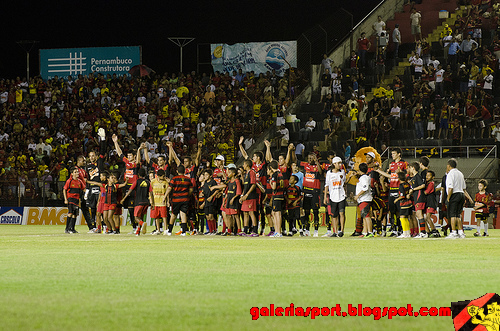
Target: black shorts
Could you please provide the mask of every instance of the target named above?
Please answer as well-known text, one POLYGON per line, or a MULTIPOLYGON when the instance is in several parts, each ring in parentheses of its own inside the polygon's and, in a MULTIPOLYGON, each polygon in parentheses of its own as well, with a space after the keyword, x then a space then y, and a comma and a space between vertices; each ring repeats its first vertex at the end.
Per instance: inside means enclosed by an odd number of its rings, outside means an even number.
POLYGON ((189 202, 173 202, 172 205, 172 211, 173 215, 178 215, 181 211, 185 213, 186 215, 188 212, 189 206, 189 202))
POLYGON ((77 217, 79 214, 79 210, 80 210, 79 206, 69 203, 68 206, 68 214, 73 214, 74 217, 77 217))
POLYGON ((124 200, 123 207, 128 209, 129 208, 134 208, 135 191, 131 191, 133 192, 124 200))
POLYGON ((400 212, 400 207, 399 202, 396 202, 395 204, 394 200, 398 198, 394 196, 389 196, 389 212, 393 215, 399 212, 400 212))
POLYGON ((460 192, 456 193, 453 193, 450 197, 449 203, 448 206, 448 217, 460 217, 464 208, 465 198, 464 194, 460 192))
POLYGON ((98 203, 100 195, 98 191, 97 195, 96 193, 91 193, 92 191, 92 187, 91 190, 89 193, 87 201, 87 207, 92 208, 92 209, 97 208, 98 203))
POLYGON ((265 212, 265 215, 270 215, 272 211, 272 206, 266 204, 264 208, 265 212))
POLYGON ((346 204, 346 200, 345 199, 340 202, 332 202, 330 199, 330 205, 332 216, 335 218, 339 216, 339 213, 345 213, 346 204))
POLYGON ((300 219, 300 209, 299 207, 295 207, 297 208, 289 209, 287 211, 289 221, 290 220, 296 220, 300 219))
POLYGON ((283 210, 284 200, 279 200, 273 199, 272 206, 272 211, 275 212, 281 212, 283 210))
POLYGON ((475 215, 476 219, 484 222, 485 221, 488 219, 489 215, 488 213, 478 212, 476 212, 475 215))
POLYGON ((308 190, 304 189, 303 209, 308 211, 312 209, 315 210, 319 210, 320 206, 320 204, 319 189, 308 190))
POLYGON ((204 209, 204 214, 208 216, 209 215, 216 215, 215 209, 216 210, 215 206, 212 204, 205 204, 204 209))
POLYGON ((406 216, 406 217, 412 214, 412 206, 408 206, 407 208, 400 208, 400 212, 399 210, 400 216, 406 216))

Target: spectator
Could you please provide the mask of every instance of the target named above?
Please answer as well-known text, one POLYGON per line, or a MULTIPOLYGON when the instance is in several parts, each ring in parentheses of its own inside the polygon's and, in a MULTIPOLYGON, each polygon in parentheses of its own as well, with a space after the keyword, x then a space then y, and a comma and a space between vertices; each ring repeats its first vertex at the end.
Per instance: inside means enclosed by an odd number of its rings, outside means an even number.
POLYGON ((327 69, 330 73, 332 72, 332 68, 333 60, 329 58, 328 57, 326 53, 325 55, 324 53, 322 62, 323 72, 326 72, 327 69))
POLYGON ((421 17, 422 19, 420 12, 417 12, 415 8, 413 8, 411 12, 410 18, 411 32, 414 37, 415 43, 419 40, 421 39, 421 17))
POLYGON ((371 48, 371 44, 369 40, 366 37, 366 33, 362 32, 360 37, 357 41, 357 45, 358 53, 360 60, 361 63, 360 68, 365 68, 366 66, 366 55, 367 51, 371 48))
POLYGON ((323 102, 323 97, 332 93, 332 76, 329 69, 325 69, 325 73, 322 75, 321 80, 321 95, 319 103, 323 102))
POLYGON ((386 25, 381 16, 379 15, 377 18, 377 22, 375 22, 372 26, 373 31, 377 38, 377 45, 376 45, 378 48, 378 39, 380 36, 381 32, 385 30, 386 29, 386 25))
POLYGON ((303 141, 303 140, 307 141, 309 136, 309 133, 313 131, 314 130, 316 126, 316 122, 314 120, 312 116, 310 116, 308 121, 306 123, 304 128, 300 129, 299 134, 299 141, 303 141))
POLYGON ((303 156, 305 148, 305 147, 302 140, 301 139, 295 147, 295 153, 296 157, 299 161, 303 161, 304 160, 303 156))
POLYGON ((399 29, 399 24, 397 24, 396 23, 395 28, 392 33, 392 40, 394 44, 394 56, 396 59, 399 58, 399 47, 401 43, 401 33, 399 29))

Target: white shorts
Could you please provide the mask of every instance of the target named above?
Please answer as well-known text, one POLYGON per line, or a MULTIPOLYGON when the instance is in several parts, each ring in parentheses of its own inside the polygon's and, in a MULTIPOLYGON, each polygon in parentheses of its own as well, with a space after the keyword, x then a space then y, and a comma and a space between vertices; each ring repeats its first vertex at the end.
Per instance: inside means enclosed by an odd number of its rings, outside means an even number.
POLYGON ((322 96, 326 95, 331 94, 331 90, 329 86, 322 86, 321 91, 321 96, 322 96))
POLYGON ((433 131, 436 130, 436 126, 434 122, 428 122, 427 126, 427 130, 429 131, 433 131))
POLYGON ((341 86, 335 85, 333 87, 333 93, 336 94, 341 94, 342 90, 341 86))
POLYGON ((476 80, 470 80, 469 78, 468 84, 468 88, 471 88, 476 87, 476 80))

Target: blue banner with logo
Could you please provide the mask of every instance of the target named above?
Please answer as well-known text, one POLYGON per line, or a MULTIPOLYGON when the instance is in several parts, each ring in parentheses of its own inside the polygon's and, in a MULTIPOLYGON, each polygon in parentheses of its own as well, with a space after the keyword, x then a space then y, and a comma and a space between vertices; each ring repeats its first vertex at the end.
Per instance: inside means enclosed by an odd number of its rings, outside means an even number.
POLYGON ((86 48, 40 49, 40 74, 43 79, 51 79, 55 76, 66 78, 69 76, 76 77, 79 75, 87 75, 93 72, 105 75, 110 74, 125 75, 129 75, 128 72, 133 66, 141 64, 141 46, 126 46, 122 47, 106 47, 86 48))
POLYGON ((261 73, 276 71, 277 75, 282 76, 289 66, 297 67, 297 41, 279 41, 277 42, 265 42, 241 43, 232 45, 224 44, 211 44, 211 61, 214 71, 225 72, 231 73, 240 69, 244 72, 254 71, 257 75, 261 73))
POLYGON ((0 207, 0 224, 12 224, 21 225, 23 220, 23 215, 24 207, 0 207))

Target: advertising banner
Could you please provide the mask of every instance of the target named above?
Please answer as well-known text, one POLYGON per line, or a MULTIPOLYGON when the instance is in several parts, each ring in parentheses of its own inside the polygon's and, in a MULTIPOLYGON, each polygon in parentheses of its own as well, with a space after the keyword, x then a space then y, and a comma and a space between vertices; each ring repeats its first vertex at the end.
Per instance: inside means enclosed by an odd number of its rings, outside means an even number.
POLYGON ((8 224, 12 225, 15 224, 20 225, 22 224, 24 207, 0 207, 0 224, 8 224))
POLYGON ((282 76, 289 66, 297 67, 297 41, 279 41, 277 42, 265 42, 241 43, 232 45, 224 44, 211 44, 211 61, 214 71, 225 72, 231 73, 240 69, 244 72, 254 71, 256 75, 275 70, 277 75, 282 76))
POLYGON ((69 76, 76 77, 79 75, 87 75, 93 72, 105 75, 110 74, 125 75, 129 75, 128 72, 133 66, 141 64, 141 46, 126 46, 124 47, 108 47, 86 48, 45 49, 40 49, 40 74, 43 79, 51 79, 55 76, 66 78, 69 76))

